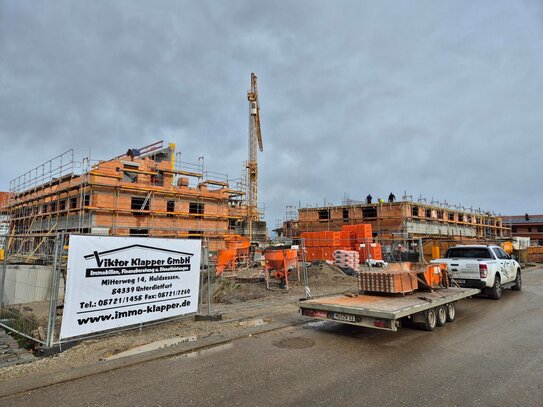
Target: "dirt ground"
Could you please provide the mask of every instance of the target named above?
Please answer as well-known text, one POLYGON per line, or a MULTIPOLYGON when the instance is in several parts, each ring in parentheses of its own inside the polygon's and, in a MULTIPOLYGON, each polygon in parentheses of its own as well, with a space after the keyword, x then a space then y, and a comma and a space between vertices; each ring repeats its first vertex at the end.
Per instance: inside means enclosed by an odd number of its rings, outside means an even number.
MULTIPOLYGON (((271 321, 275 319, 290 318, 297 315, 296 301, 304 296, 303 273, 300 269, 300 278, 295 270, 289 274, 289 289, 281 288, 279 280, 271 278, 268 290, 261 271, 247 268, 214 280, 212 286, 211 314, 222 313, 222 321, 195 321, 194 317, 187 317, 171 322, 161 323, 135 330, 131 330, 93 339, 88 339, 52 357, 35 357, 34 362, 0 368, 0 381, 11 379, 23 379, 28 376, 42 373, 53 374, 58 373, 68 368, 76 368, 101 361, 128 350, 159 341, 180 338, 205 338, 215 335, 222 335, 229 331, 242 329, 257 319, 271 321)), ((356 278, 345 274, 338 268, 326 263, 313 263, 307 268, 308 281, 312 296, 356 290, 356 278)), ((202 296, 204 303, 201 309, 202 314, 207 314, 207 284, 203 285, 202 296)))

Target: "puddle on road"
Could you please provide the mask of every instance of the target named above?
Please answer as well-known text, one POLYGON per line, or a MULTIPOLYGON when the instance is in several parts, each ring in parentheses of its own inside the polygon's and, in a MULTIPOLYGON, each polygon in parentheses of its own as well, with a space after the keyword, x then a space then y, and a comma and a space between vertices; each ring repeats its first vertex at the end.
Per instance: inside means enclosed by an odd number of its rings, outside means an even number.
POLYGON ((177 356, 172 359, 177 360, 187 358, 192 358, 217 353, 230 349, 233 347, 233 343, 230 342, 228 343, 204 349, 198 350, 188 353, 177 356))
POLYGON ((272 342, 274 346, 285 349, 302 349, 309 348, 315 346, 315 341, 309 338, 299 337, 294 337, 290 338, 287 338, 272 342))
POLYGON ((265 320, 261 318, 257 318, 259 319, 254 319, 241 321, 237 324, 240 326, 247 327, 259 327, 267 324, 272 321, 268 320, 265 320))
POLYGON ((331 323, 328 321, 314 321, 312 322, 308 322, 303 325, 303 328, 310 328, 323 327, 331 323))

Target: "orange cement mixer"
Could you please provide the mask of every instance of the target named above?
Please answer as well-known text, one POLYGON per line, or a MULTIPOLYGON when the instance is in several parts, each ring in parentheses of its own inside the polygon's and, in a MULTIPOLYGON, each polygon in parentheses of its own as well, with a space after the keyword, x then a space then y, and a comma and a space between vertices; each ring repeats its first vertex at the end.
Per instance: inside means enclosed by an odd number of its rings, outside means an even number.
POLYGON ((265 266, 265 275, 267 287, 269 290, 269 278, 270 274, 281 281, 281 285, 288 289, 288 272, 292 267, 296 267, 298 274, 298 278, 299 280, 298 251, 295 249, 275 249, 268 249, 264 252, 265 266))

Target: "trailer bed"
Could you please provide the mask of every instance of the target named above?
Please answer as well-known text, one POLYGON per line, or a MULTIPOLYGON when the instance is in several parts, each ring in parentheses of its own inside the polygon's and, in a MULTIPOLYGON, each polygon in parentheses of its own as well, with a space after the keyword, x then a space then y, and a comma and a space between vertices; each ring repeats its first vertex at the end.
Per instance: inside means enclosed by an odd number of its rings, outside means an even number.
POLYGON ((374 328, 396 331, 399 325, 398 321, 402 318, 409 317, 423 312, 429 309, 437 307, 479 294, 481 290, 455 287, 428 292, 415 292, 409 295, 399 296, 373 295, 364 294, 352 295, 337 295, 300 301, 298 305, 303 316, 374 328))

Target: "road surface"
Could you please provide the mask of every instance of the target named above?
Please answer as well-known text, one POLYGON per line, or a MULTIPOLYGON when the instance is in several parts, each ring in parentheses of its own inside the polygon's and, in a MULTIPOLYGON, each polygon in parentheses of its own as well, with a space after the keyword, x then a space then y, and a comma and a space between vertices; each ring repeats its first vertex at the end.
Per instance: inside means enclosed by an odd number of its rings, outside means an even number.
POLYGON ((431 332, 405 328, 396 333, 380 331, 328 322, 314 322, 236 341, 223 346, 187 355, 164 359, 0 399, 1 406, 224 406, 328 406, 332 405, 399 406, 542 406, 543 400, 543 269, 523 273, 524 287, 522 292, 506 291, 500 301, 477 298, 462 301, 457 305, 457 320, 431 332))

